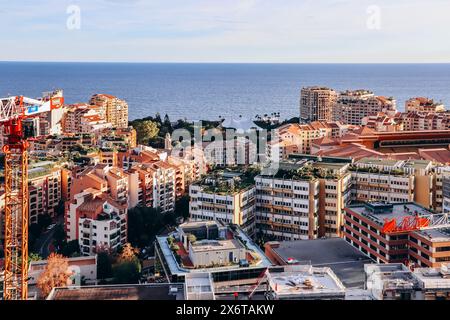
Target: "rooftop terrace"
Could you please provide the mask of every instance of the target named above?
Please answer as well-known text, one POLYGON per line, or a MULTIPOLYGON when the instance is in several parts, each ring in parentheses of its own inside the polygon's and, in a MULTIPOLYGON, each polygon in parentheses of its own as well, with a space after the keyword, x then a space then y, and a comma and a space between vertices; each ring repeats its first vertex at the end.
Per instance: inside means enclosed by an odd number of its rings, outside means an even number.
MULTIPOLYGON (((158 236, 156 239, 159 249, 172 275, 185 275, 189 273, 214 272, 224 271, 239 270, 268 267, 272 265, 271 261, 267 258, 262 250, 239 228, 235 227, 233 231, 227 232, 227 239, 225 240, 233 240, 232 244, 235 245, 237 242, 247 250, 247 256, 252 257, 251 262, 248 267, 242 267, 238 265, 233 265, 205 268, 192 268, 192 266, 185 266, 183 263, 183 259, 180 259, 179 253, 175 253, 168 240, 170 236, 158 236), (228 239, 232 235, 231 239, 228 239)), ((185 256, 188 255, 182 243, 178 243, 178 251, 182 250, 185 256)))

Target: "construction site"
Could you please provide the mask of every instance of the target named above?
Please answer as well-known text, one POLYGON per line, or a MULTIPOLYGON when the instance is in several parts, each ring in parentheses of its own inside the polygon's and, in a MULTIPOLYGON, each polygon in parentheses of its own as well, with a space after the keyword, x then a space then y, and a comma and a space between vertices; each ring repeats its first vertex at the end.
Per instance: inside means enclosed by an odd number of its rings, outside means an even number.
POLYGON ((3 300, 26 300, 28 296, 28 228, 29 224, 28 189, 28 143, 27 139, 33 136, 34 128, 25 125, 25 120, 38 117, 44 113, 51 113, 63 107, 64 101, 62 90, 53 92, 47 93, 40 99, 33 99, 21 96, 14 96, 0 99, 0 124, 4 139, 3 150, 5 159, 4 164, 4 189, 5 193, 4 226, 4 249, 3 300))

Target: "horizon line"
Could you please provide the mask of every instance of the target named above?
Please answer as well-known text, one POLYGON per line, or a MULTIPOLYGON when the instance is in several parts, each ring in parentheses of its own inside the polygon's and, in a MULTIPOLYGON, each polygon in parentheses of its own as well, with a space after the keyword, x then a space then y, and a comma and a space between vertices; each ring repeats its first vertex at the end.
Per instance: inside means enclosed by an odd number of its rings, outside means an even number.
POLYGON ((306 64, 315 65, 321 64, 324 65, 328 64, 355 65, 365 65, 369 64, 378 65, 383 64, 387 65, 392 64, 400 65, 423 64, 435 65, 444 64, 450 64, 450 61, 446 62, 237 62, 215 61, 208 62, 208 61, 203 62, 195 61, 99 61, 91 60, 87 61, 65 60, 57 61, 59 60, 0 60, 0 63, 93 63, 116 64, 279 64, 292 65, 299 64, 308 65, 306 64))

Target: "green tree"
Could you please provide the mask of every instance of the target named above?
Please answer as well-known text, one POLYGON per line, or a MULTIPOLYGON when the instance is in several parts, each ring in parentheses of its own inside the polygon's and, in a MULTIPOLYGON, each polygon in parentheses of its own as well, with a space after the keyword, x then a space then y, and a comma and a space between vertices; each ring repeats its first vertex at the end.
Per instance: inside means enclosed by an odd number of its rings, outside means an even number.
POLYGON ((29 262, 36 261, 40 261, 44 259, 39 255, 35 253, 30 253, 29 256, 29 262))
POLYGON ((63 211, 65 210, 64 205, 64 201, 60 200, 55 210, 56 211, 56 215, 59 216, 64 215, 65 212, 63 211))
POLYGON ((111 278, 113 274, 112 273, 112 257, 106 252, 99 252, 97 255, 97 277, 102 280, 104 279, 111 278))
POLYGON ((172 133, 173 131, 172 125, 168 115, 166 114, 164 118, 164 121, 162 126, 163 128, 163 136, 164 136, 168 133, 172 133))
POLYGON ((121 262, 113 266, 113 280, 115 284, 131 284, 138 283, 140 276, 140 267, 139 262, 137 259, 134 261, 127 261, 121 262))
POLYGON ((46 214, 43 214, 38 216, 38 225, 40 229, 41 232, 46 228, 52 223, 52 219, 50 215, 46 214))
POLYGON ((142 121, 138 121, 133 124, 134 129, 135 128, 137 135, 137 139, 138 143, 143 144, 147 144, 149 141, 157 136, 159 132, 159 128, 157 123, 150 120, 146 120, 142 121))
POLYGON ((65 240, 63 240, 61 244, 60 251, 61 254, 67 257, 70 257, 79 256, 81 252, 80 253, 80 248, 78 240, 73 240, 68 242, 65 240))
POLYGON ((141 248, 150 245, 156 236, 167 223, 165 223, 164 218, 165 214, 162 214, 160 210, 152 208, 144 207, 136 207, 128 211, 128 240, 133 246, 141 248))
POLYGON ((157 112, 155 116, 155 121, 159 123, 162 123, 162 120, 159 112, 157 112))
POLYGON ((188 241, 191 243, 195 243, 197 240, 196 236, 192 234, 188 234, 188 241))
POLYGON ((181 217, 185 218, 185 219, 189 217, 189 195, 184 195, 177 200, 175 206, 175 213, 176 217, 181 217))
POLYGON ((54 234, 53 235, 55 247, 61 248, 63 245, 66 238, 66 234, 63 226, 61 225, 57 225, 55 228, 54 234))

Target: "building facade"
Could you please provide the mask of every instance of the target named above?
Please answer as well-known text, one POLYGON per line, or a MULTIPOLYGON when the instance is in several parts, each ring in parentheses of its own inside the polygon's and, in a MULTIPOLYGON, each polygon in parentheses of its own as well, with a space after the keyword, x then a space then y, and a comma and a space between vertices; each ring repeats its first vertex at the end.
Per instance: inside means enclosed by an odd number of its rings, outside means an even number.
POLYGON ((333 106, 336 101, 338 96, 337 92, 332 89, 325 87, 306 87, 301 89, 300 104, 300 117, 301 121, 308 123, 314 121, 332 121, 332 110, 333 106))
POLYGON ((376 115, 380 112, 391 114, 396 114, 396 101, 392 98, 388 98, 380 96, 375 96, 374 93, 366 90, 357 90, 355 91, 348 91, 341 93, 337 101, 333 106, 333 114, 332 119, 335 121, 339 121, 345 124, 357 125, 361 125, 363 118, 376 115))
POLYGON ((90 100, 90 104, 99 107, 99 116, 105 118, 108 123, 111 123, 112 127, 117 128, 128 128, 128 105, 125 101, 118 98, 114 96, 105 94, 97 94, 92 96, 90 100))

